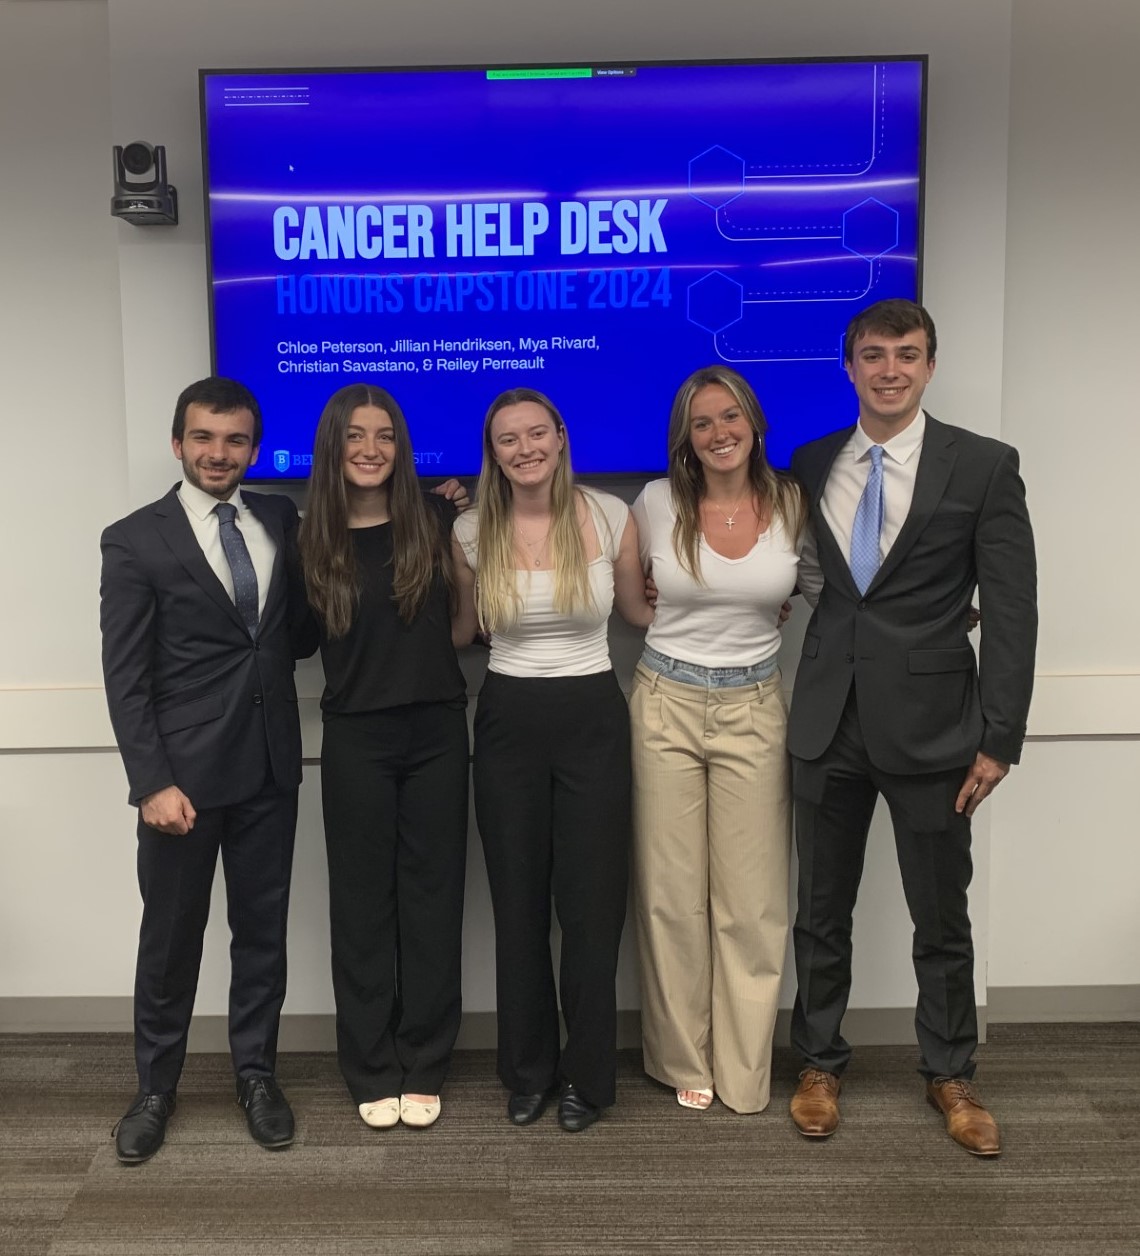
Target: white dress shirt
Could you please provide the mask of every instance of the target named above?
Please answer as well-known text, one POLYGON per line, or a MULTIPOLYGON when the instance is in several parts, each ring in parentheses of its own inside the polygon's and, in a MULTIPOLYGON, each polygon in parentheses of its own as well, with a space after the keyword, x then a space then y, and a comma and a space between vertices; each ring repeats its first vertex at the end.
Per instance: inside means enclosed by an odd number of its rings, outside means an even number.
MULTIPOLYGON (((882 445, 884 516, 880 542, 880 562, 886 557, 898 536, 910 510, 925 432, 926 416, 921 408, 914 420, 904 429, 882 445)), ((874 443, 858 423, 850 438, 839 451, 831 467, 821 500, 822 513, 843 555, 849 560, 854 519, 870 470, 870 449, 874 443)), ((814 606, 820 585, 816 538, 809 524, 801 556, 800 587, 809 603, 814 606)))
MULTIPOLYGON (((184 479, 177 492, 195 536, 207 561, 233 602, 234 596, 232 573, 221 541, 218 516, 213 511, 220 501, 184 479)), ((241 499, 240 489, 236 489, 228 500, 237 510, 235 522, 245 541, 257 577, 259 618, 263 614, 276 554, 276 545, 263 525, 241 499)))

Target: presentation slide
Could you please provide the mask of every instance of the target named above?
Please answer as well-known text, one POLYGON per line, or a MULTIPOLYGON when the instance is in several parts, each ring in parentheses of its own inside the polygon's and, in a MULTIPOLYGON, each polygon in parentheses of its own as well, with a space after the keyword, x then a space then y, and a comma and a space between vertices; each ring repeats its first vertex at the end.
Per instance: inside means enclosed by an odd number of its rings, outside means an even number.
POLYGON ((326 397, 349 382, 372 381, 393 393, 408 418, 421 475, 472 475, 480 469, 482 416, 498 392, 523 385, 547 393, 566 418, 576 470, 585 474, 640 474, 664 469, 670 400, 686 374, 703 365, 727 363, 750 379, 770 420, 769 457, 784 466, 795 444, 854 421, 855 405, 842 363, 842 330, 856 311, 886 296, 917 296, 920 257, 925 60, 917 59, 377 71, 201 72, 214 369, 247 383, 262 404, 266 427, 255 478, 290 479, 307 476, 315 426, 326 397))

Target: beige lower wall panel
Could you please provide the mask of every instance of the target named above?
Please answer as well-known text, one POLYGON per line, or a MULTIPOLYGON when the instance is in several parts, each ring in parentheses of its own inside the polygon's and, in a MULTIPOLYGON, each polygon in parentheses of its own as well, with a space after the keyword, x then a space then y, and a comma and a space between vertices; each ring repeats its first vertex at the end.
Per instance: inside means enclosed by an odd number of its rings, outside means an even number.
POLYGON ((991 808, 989 952, 986 985, 997 988, 1140 986, 1140 913, 1137 909, 1140 861, 1135 798, 1136 781, 1140 778, 1140 739, 1040 743, 1027 744, 1021 762, 985 806, 991 808))

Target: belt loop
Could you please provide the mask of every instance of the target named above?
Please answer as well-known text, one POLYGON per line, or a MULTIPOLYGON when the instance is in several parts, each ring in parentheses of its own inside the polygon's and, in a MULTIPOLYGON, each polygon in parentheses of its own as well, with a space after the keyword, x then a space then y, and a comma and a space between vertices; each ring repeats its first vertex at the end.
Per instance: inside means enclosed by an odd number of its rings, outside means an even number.
POLYGON ((661 678, 660 673, 655 670, 652 673, 652 681, 650 689, 651 693, 656 693, 658 683, 661 678))

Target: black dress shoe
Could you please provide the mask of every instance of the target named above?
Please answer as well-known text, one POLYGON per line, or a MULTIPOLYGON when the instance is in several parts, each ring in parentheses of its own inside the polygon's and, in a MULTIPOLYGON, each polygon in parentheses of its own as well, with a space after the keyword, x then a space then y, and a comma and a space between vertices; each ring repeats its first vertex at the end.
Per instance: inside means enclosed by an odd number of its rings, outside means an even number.
POLYGON ((273 1076, 257 1076, 245 1080, 241 1085, 238 1101, 245 1111, 250 1134, 261 1146, 272 1149, 286 1146, 292 1142, 294 1137, 294 1120, 292 1110, 273 1076))
POLYGON ((563 1088, 558 1107, 558 1122, 563 1129, 569 1132, 579 1132, 594 1123, 601 1115, 600 1109, 588 1103, 572 1084, 566 1084, 563 1088))
POLYGON ((551 1096, 550 1089, 532 1094, 512 1093, 509 1099, 507 1109, 508 1119, 517 1126, 525 1126, 537 1121, 544 1111, 551 1096))
POLYGON ((173 1113, 176 1103, 175 1092, 138 1095, 115 1128, 116 1155, 119 1161, 126 1164, 140 1164, 151 1158, 163 1145, 168 1118, 173 1113))

